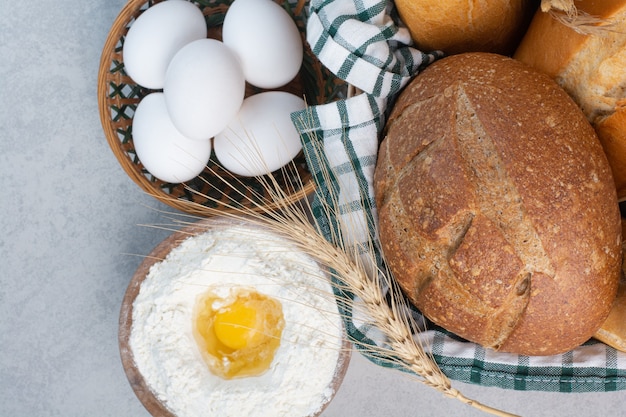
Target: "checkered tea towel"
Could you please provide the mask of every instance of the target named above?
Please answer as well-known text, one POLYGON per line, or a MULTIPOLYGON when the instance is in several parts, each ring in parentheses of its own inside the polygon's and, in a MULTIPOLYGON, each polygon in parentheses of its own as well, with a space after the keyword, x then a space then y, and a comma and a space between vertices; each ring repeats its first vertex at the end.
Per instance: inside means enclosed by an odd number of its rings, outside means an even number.
MULTIPOLYGON (((349 244, 358 245, 369 240, 376 246, 376 215, 372 185, 379 137, 385 122, 385 113, 394 97, 408 81, 424 67, 439 57, 437 53, 426 54, 412 48, 408 31, 400 25, 386 0, 311 0, 307 25, 307 40, 322 63, 340 78, 364 92, 351 98, 312 107, 292 115, 292 120, 300 132, 308 163, 318 187, 318 192, 313 202, 313 211, 325 237, 330 240, 340 232, 338 224, 349 222, 351 230, 360 231, 349 244), (338 210, 343 222, 327 217, 319 200, 333 197, 339 200, 338 210)), ((565 354, 546 357, 530 357, 490 351, 431 325, 420 333, 420 337, 429 346, 440 367, 449 378, 465 382, 511 389, 570 392, 613 391, 626 389, 626 354, 593 340, 565 354)), ((348 304, 344 312, 348 335, 364 346, 385 344, 384 338, 366 317, 358 317, 348 304)), ((384 366, 394 366, 382 358, 369 355, 369 359, 384 366)))

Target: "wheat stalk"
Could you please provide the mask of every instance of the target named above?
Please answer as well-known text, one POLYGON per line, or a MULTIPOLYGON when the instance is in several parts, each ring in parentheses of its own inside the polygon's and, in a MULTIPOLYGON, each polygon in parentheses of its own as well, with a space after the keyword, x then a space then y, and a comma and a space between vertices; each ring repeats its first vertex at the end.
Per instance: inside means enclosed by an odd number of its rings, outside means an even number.
POLYGON ((551 17, 555 19, 562 24, 570 28, 579 34, 586 35, 601 34, 605 32, 612 31, 617 22, 598 17, 577 9, 574 0, 542 0, 540 8, 542 12, 549 13, 551 17))
MULTIPOLYGON (((419 381, 450 397, 483 411, 498 416, 514 417, 514 415, 485 405, 466 397, 451 385, 451 381, 441 370, 432 356, 425 349, 421 341, 414 338, 411 329, 417 325, 412 317, 406 313, 411 308, 394 283, 390 271, 376 266, 376 255, 372 243, 348 245, 350 238, 331 228, 332 237, 328 240, 320 234, 318 220, 310 218, 311 208, 309 200, 305 199, 293 203, 288 197, 293 190, 281 188, 273 175, 258 178, 268 195, 266 201, 255 202, 254 198, 250 199, 251 207, 243 207, 226 193, 222 193, 224 197, 231 199, 232 204, 226 212, 189 201, 195 212, 212 216, 217 215, 238 220, 245 220, 263 227, 289 240, 296 249, 303 251, 328 270, 338 291, 347 291, 355 295, 360 301, 357 307, 351 299, 338 297, 337 303, 360 309, 370 318, 372 324, 382 332, 387 340, 387 347, 360 345, 365 354, 382 357, 415 375, 419 381), (391 302, 386 300, 383 288, 390 288, 391 302)), ((331 195, 330 204, 322 200, 322 209, 328 219, 340 219, 336 195, 331 195)), ((250 189, 241 190, 243 185, 234 178, 219 178, 244 198, 248 192, 259 198, 257 193, 250 189)), ((298 176, 294 166, 288 165, 283 171, 283 175, 298 176)), ((349 234, 351 224, 342 224, 340 229, 349 234)), ((202 194, 203 198, 217 202, 213 197, 202 194)), ((324 170, 323 175, 328 178, 333 174, 324 170)), ((351 340, 355 345, 362 342, 351 340)), ((300 182, 295 188, 302 187, 300 182)), ((316 148, 313 152, 322 152, 316 148)))

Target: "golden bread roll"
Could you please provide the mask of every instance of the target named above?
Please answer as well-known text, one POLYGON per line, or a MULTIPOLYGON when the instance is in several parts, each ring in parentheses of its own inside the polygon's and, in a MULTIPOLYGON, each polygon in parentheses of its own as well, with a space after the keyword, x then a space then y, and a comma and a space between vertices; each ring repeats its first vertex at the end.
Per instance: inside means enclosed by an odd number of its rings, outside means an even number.
POLYGON ((612 347, 621 351, 626 352, 626 280, 623 279, 620 283, 617 295, 615 299, 613 307, 607 319, 593 337, 612 347))
POLYGON ((405 88, 392 109, 380 149, 374 179, 381 247, 393 275, 410 300, 433 322, 464 338, 495 350, 531 355, 550 355, 570 350, 591 338, 607 317, 616 294, 621 266, 621 233, 620 214, 609 166, 593 128, 573 100, 549 77, 513 59, 489 53, 465 53, 444 58, 430 65, 405 88))
MULTIPOLYGON (((624 255, 622 267, 622 276, 619 285, 617 295, 610 313, 607 319, 593 337, 617 349, 626 352, 626 241, 624 239, 623 246, 623 251, 624 255)), ((626 219, 622 219, 622 238, 626 239, 626 224, 626 219)))
POLYGON ((441 50, 447 54, 478 51, 512 54, 527 26, 535 8, 536 0, 491 0, 479 2, 467 0, 395 0, 395 5, 401 19, 408 29, 418 48, 426 51, 441 50))
POLYGON ((575 100, 596 130, 611 165, 619 201, 626 198, 626 0, 578 0, 575 5, 581 17, 567 24, 550 13, 537 12, 519 46, 515 52, 514 57, 553 77, 575 100), (577 32, 576 25, 587 19, 605 22, 601 24, 579 26, 577 32))
POLYGON ((612 169, 617 193, 619 201, 626 201, 626 100, 623 100, 616 104, 615 112, 608 116, 598 118, 593 123, 595 129, 600 139, 612 169))

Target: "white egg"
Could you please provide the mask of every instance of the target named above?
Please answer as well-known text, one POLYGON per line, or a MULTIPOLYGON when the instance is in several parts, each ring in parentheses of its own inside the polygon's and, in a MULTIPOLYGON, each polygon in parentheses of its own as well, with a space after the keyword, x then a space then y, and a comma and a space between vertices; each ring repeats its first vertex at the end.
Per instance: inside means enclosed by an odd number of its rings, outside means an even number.
POLYGON ((222 35, 223 41, 237 53, 242 63, 245 78, 249 83, 258 87, 267 89, 276 88, 288 83, 296 76, 301 66, 303 57, 303 45, 300 33, 293 19, 282 7, 270 0, 235 0, 229 8, 224 19, 222 35))
POLYGON ((301 151, 302 147, 299 135, 291 120, 291 113, 305 108, 305 103, 303 99, 290 93, 274 91, 255 94, 245 99, 239 112, 224 131, 215 136, 213 146, 218 160, 223 167, 233 173, 243 176, 256 176, 263 175, 281 168, 289 162, 301 151))
POLYGON ((192 42, 185 46, 174 56, 167 70, 164 88, 166 103, 172 122, 187 138, 203 140, 209 139, 222 130, 237 113, 242 105, 245 92, 245 81, 241 66, 235 54, 222 42, 212 39, 203 39, 192 42))
POLYGON ((171 183, 179 183, 191 180, 200 174, 208 163, 211 152, 211 140, 200 141, 187 138, 177 130, 170 120, 166 107, 163 93, 157 92, 145 96, 139 103, 134 114, 132 128, 133 142, 137 156, 146 169, 154 176, 163 181, 171 183))
POLYGON ((152 89, 159 89, 163 88, 166 71, 171 59, 184 45, 195 40, 206 38, 207 34, 207 25, 201 10, 195 5, 185 0, 169 0, 158 3, 144 11, 131 26, 125 38, 123 46, 123 59, 126 72, 137 84, 152 89))

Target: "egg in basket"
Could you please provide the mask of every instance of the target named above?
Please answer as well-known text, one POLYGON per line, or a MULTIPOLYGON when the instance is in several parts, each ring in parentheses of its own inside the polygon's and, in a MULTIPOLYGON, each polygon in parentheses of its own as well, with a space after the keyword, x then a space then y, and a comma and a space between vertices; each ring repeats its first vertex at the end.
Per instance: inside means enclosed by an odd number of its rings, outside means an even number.
POLYGON ((300 110, 305 106, 325 103, 345 95, 346 84, 324 68, 305 42, 305 2, 268 2, 231 9, 232 0, 170 1, 166 2, 131 0, 124 7, 114 22, 102 52, 98 81, 98 99, 101 122, 109 145, 127 175, 148 194, 172 207, 188 213, 206 215, 206 208, 227 212, 236 207, 253 207, 257 204, 267 204, 266 188, 262 186, 264 174, 272 172, 272 176, 286 192, 285 198, 295 201, 311 193, 315 188, 300 148, 299 138, 289 119, 289 112, 300 110), (242 35, 241 25, 247 26, 251 35, 242 35), (277 148, 283 153, 278 157, 272 156, 277 148))

